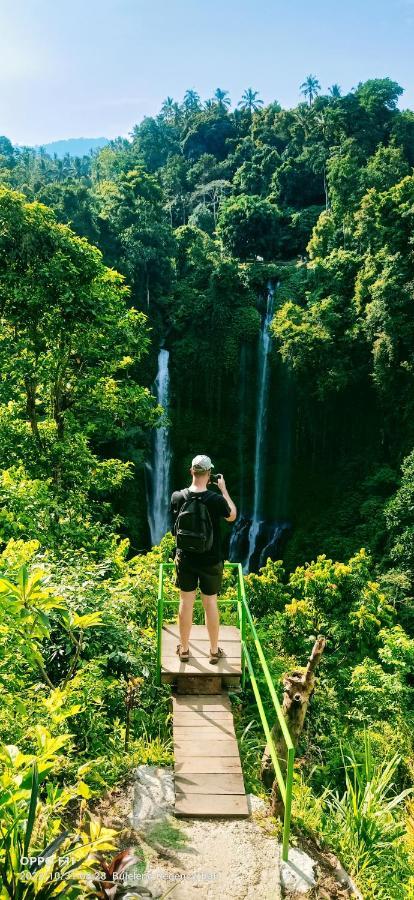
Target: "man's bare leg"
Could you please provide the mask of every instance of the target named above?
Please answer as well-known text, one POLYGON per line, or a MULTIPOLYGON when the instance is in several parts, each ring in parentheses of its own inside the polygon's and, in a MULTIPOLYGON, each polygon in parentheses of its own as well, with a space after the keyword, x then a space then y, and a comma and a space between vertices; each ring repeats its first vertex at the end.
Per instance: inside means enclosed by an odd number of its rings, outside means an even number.
POLYGON ((211 595, 204 595, 202 592, 201 596, 205 614, 205 620, 210 640, 210 648, 212 653, 216 653, 218 648, 219 624, 219 614, 217 600, 217 594, 211 595))
POLYGON ((180 600, 178 616, 178 622, 179 628, 181 649, 186 652, 189 648, 189 639, 193 617, 193 610, 196 594, 196 590, 189 592, 180 590, 180 600))

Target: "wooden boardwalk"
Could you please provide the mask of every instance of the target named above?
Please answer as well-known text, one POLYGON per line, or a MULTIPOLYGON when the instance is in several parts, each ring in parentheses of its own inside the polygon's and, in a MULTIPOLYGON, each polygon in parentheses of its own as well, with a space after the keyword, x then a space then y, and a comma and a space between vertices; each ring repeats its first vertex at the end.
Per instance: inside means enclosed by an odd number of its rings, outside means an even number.
POLYGON ((168 624, 163 627, 162 640, 162 680, 176 682, 178 692, 173 698, 173 723, 175 790, 175 814, 181 816, 249 816, 231 704, 224 685, 239 683, 241 672, 241 651, 239 630, 233 626, 220 626, 219 644, 227 654, 215 666, 209 663, 209 639, 205 626, 193 625, 189 644, 191 657, 188 663, 181 662, 175 650, 179 640, 177 624, 168 624))

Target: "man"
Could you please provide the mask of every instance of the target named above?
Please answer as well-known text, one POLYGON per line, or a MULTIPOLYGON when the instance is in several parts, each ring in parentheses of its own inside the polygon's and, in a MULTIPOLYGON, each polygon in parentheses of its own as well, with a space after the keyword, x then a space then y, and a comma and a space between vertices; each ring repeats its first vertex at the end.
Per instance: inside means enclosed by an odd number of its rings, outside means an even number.
POLYGON ((189 661, 189 639, 192 623, 194 602, 197 588, 199 584, 205 615, 205 619, 210 641, 210 663, 215 664, 224 654, 222 648, 218 647, 219 617, 217 597, 221 587, 224 563, 220 535, 220 518, 232 523, 237 517, 236 507, 228 492, 222 475, 218 476, 217 483, 220 493, 207 489, 211 479, 211 471, 214 467, 210 458, 205 455, 198 455, 192 461, 190 472, 192 476, 192 482, 188 489, 173 492, 171 499, 171 508, 174 524, 174 534, 181 507, 195 497, 207 507, 212 529, 211 547, 203 552, 195 552, 190 550, 176 549, 175 563, 176 573, 176 584, 180 589, 180 602, 178 618, 180 641, 176 648, 182 662, 189 661))

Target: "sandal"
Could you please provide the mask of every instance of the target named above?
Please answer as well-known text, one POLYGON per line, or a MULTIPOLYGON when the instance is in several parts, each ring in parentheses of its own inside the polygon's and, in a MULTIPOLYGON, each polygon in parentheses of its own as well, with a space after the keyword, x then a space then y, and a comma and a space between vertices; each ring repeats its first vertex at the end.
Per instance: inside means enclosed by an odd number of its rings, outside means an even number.
POLYGON ((212 665, 218 663, 219 658, 220 658, 226 655, 225 654, 222 648, 218 647, 217 652, 213 654, 210 647, 210 657, 209 661, 212 665))
POLYGON ((189 649, 185 651, 182 651, 180 642, 178 645, 177 643, 177 647, 176 651, 180 658, 180 661, 185 662, 189 661, 189 649))

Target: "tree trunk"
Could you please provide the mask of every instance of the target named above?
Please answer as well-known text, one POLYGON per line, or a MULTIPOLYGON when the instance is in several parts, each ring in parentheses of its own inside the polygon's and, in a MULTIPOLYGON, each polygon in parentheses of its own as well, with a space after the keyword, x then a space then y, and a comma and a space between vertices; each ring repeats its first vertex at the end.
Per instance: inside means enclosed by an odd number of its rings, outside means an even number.
POLYGON ((58 441, 62 441, 64 436, 64 414, 62 406, 62 397, 61 392, 60 385, 56 385, 53 394, 52 407, 53 405, 53 415, 56 425, 58 441))
POLYGON ((34 438, 39 448, 42 448, 42 440, 39 432, 36 407, 36 387, 34 382, 29 375, 25 375, 26 401, 26 407, 27 413, 30 423, 31 430, 34 438))
MULTIPOLYGON (((284 693, 282 711, 295 749, 302 731, 309 701, 314 689, 315 677, 315 672, 326 644, 324 637, 319 636, 315 643, 305 671, 296 670, 286 674, 283 680, 284 693)), ((283 806, 268 744, 266 745, 261 764, 261 778, 266 787, 272 788, 271 799, 272 815, 281 815, 283 806)), ((278 721, 276 721, 271 732, 283 777, 286 773, 286 745, 278 721)))
POLYGON ((325 202, 325 206, 326 212, 329 208, 329 200, 328 187, 326 173, 326 164, 324 165, 323 178, 324 182, 325 202))

